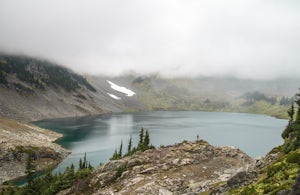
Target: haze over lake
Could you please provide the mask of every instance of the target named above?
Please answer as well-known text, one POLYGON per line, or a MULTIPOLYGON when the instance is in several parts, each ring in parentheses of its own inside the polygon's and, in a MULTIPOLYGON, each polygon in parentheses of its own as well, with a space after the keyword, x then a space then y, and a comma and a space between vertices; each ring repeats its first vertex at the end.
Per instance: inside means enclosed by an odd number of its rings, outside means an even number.
POLYGON ((73 152, 58 168, 62 170, 73 162, 77 166, 80 157, 83 157, 86 151, 87 157, 93 166, 97 166, 101 162, 107 162, 112 155, 115 149, 118 149, 122 139, 123 143, 123 153, 126 152, 128 142, 131 134, 133 141, 133 145, 137 146, 139 132, 141 127, 149 130, 150 136, 150 142, 156 147, 178 143, 187 140, 189 141, 196 140, 198 134, 201 139, 207 140, 211 144, 217 146, 231 146, 238 147, 252 157, 258 157, 263 156, 274 147, 281 144, 283 141, 280 135, 288 121, 263 115, 236 113, 222 113, 210 112, 188 111, 155 111, 151 112, 128 113, 105 115, 94 117, 72 118, 39 121, 34 123, 39 126, 53 130, 65 134, 64 138, 60 139, 59 143, 73 152))

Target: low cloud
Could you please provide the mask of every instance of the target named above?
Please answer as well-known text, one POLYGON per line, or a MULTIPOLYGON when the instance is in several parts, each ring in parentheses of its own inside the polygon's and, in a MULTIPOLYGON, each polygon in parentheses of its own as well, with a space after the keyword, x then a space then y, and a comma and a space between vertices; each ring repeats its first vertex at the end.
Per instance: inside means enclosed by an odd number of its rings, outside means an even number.
POLYGON ((241 1, 235 0, 223 1, 211 0, 207 1, 189 0, 185 1, 175 0, 158 1, 160 0, 146 1, 134 0, 126 1, 118 0, 106 1, 62 0, 58 1, 34 0, 1 0, 0 5, 0 51, 36 56, 52 60, 82 73, 116 75, 129 71, 133 71, 144 74, 156 72, 166 76, 231 75, 239 77, 259 79, 267 79, 279 77, 292 77, 300 74, 300 3, 296 1, 270 1, 251 0, 241 1))

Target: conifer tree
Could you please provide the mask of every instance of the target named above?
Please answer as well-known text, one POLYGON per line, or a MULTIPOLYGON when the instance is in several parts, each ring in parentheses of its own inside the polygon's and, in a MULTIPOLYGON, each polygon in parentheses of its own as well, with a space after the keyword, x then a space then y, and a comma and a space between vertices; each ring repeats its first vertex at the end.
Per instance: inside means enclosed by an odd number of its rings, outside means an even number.
POLYGON ((296 93, 296 98, 295 103, 296 103, 298 107, 296 119, 294 123, 296 124, 294 125, 293 126, 295 132, 296 138, 296 139, 294 143, 295 149, 300 148, 300 93, 298 93, 297 95, 296 93))
POLYGON ((294 108, 294 103, 292 103, 290 108, 287 112, 289 116, 289 118, 290 118, 287 126, 284 131, 283 131, 281 135, 283 139, 288 138, 289 134, 293 131, 293 126, 292 128, 294 116, 295 113, 294 108))
POLYGON ((88 169, 91 170, 93 169, 93 167, 90 163, 89 161, 88 165, 88 169))
POLYGON ((139 138, 138 149, 141 149, 143 147, 144 141, 144 130, 142 127, 140 131, 139 138))
POLYGON ((122 153, 123 143, 121 139, 121 142, 118 155, 121 159, 122 156, 122 153))
POLYGON ((112 157, 111 156, 110 160, 114 160, 119 159, 119 155, 117 151, 117 149, 115 149, 115 150, 112 157))
POLYGON ((72 163, 70 167, 71 170, 74 174, 75 172, 75 167, 73 163, 72 163))
POLYGON ((131 153, 132 143, 132 137, 131 135, 129 140, 127 153, 130 154, 131 153))
POLYGON ((79 169, 83 169, 83 163, 81 158, 80 157, 79 164, 79 169))
POLYGON ((147 149, 149 148, 150 141, 149 134, 148 130, 146 130, 145 137, 144 138, 144 142, 143 144, 146 150, 147 149))
POLYGON ((28 156, 26 164, 26 169, 25 174, 26 172, 26 178, 29 186, 33 181, 34 179, 35 168, 33 164, 33 155, 32 153, 28 153, 28 156))
POLYGON ((295 122, 299 122, 300 124, 300 93, 297 93, 296 96, 295 100, 296 98, 295 103, 296 103, 298 107, 297 114, 295 122))
POLYGON ((290 118, 289 120, 290 122, 293 121, 295 112, 294 107, 294 103, 292 103, 291 106, 292 107, 288 110, 288 114, 290 118))
POLYGON ((65 176, 64 175, 65 182, 71 184, 75 178, 75 173, 74 166, 72 163, 70 167, 68 166, 66 169, 64 174, 65 176))
POLYGON ((33 163, 34 154, 32 152, 28 152, 28 156, 26 164, 26 171, 25 169, 27 184, 28 182, 27 188, 27 192, 25 193, 30 194, 38 194, 38 190, 36 188, 34 184, 34 179, 35 167, 33 163))
POLYGON ((87 167, 87 163, 86 154, 85 152, 83 160, 82 169, 88 168, 87 167))

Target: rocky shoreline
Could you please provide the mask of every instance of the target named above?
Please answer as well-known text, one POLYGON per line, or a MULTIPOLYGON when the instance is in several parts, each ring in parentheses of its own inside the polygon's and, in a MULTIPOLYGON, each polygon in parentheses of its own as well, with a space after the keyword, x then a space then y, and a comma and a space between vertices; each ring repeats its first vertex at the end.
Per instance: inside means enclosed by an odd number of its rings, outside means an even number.
POLYGON ((40 128, 31 124, 29 124, 9 119, 1 118, 0 119, 0 185, 5 181, 12 180, 25 175, 25 170, 27 158, 29 152, 33 154, 34 159, 34 163, 36 167, 36 171, 41 171, 54 166, 58 164, 68 156, 70 152, 59 145, 53 142, 64 135, 55 132, 40 128))

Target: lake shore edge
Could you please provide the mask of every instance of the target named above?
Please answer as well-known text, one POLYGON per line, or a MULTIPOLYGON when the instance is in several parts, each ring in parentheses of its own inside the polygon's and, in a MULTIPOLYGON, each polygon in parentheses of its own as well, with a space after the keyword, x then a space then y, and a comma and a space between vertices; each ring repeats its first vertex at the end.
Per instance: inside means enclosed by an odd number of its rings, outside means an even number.
POLYGON ((60 163, 67 158, 71 151, 64 148, 60 145, 54 142, 58 139, 62 137, 63 135, 53 131, 46 129, 41 128, 35 125, 27 123, 4 118, 0 118, 0 133, 1 137, 0 144, 1 153, 0 158, 0 185, 4 182, 6 183, 17 179, 26 176, 26 165, 27 159, 29 154, 33 155, 36 171, 44 171, 51 167, 56 167, 60 163))

